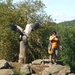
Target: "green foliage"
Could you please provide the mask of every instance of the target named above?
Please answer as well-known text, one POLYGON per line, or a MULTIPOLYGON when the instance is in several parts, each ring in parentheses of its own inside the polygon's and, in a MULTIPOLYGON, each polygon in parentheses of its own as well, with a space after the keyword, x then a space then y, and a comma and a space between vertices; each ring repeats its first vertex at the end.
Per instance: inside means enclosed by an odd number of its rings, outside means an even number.
POLYGON ((34 32, 33 31, 29 38, 29 53, 30 57, 29 55, 30 61, 40 58, 38 59, 42 59, 43 57, 43 59, 48 58, 49 55, 48 54, 47 50, 49 39, 50 34, 49 36, 50 32, 51 34, 51 30, 49 30, 53 28, 52 27, 51 25, 47 25, 43 26, 34 32))
POLYGON ((59 25, 62 24, 60 25, 71 26, 75 26, 75 20, 71 20, 73 21, 67 21, 59 23, 59 25))
POLYGON ((15 75, 26 75, 26 73, 20 73, 20 69, 16 70, 13 70, 15 75))
MULTIPOLYGON (((65 26, 59 25, 57 25, 54 27, 58 34, 60 38, 62 46, 63 46, 63 50, 61 51, 60 52, 60 58, 63 62, 64 64, 68 65, 72 68, 74 68, 75 64, 75 54, 74 56, 75 52, 75 45, 74 47, 75 43, 75 26, 67 26, 63 25, 65 26)), ((73 69, 72 70, 73 72, 73 69)))
MULTIPOLYGON (((47 16, 48 17, 44 11, 43 12, 43 8, 46 6, 39 0, 34 0, 36 1, 30 0, 25 0, 25 2, 21 2, 17 4, 13 4, 13 2, 12 4, 13 0, 6 0, 6 2, 2 0, 0 3, 0 9, 1 7, 0 12, 0 18, 1 16, 0 21, 0 59, 5 59, 11 61, 18 61, 19 49, 19 41, 18 39, 19 35, 18 33, 11 30, 10 28, 10 24, 16 24, 20 25, 24 30, 26 24, 29 22, 31 23, 32 22, 39 22, 40 24, 44 24, 46 20, 47 16)), ((35 55, 38 59, 41 55, 40 53, 38 56, 36 56, 38 52, 39 54, 40 52, 40 48, 42 47, 42 42, 39 41, 42 39, 42 36, 39 36, 39 32, 37 30, 36 33, 35 31, 33 35, 36 37, 31 37, 31 40, 33 40, 31 44, 29 44, 29 48, 30 52, 28 53, 30 53, 29 58, 31 55, 31 58, 35 59, 35 55), (36 51, 34 49, 35 46, 37 46, 36 51), (34 40, 32 39, 37 38, 39 39, 35 40, 37 39, 34 40), (38 42, 37 43, 37 44, 34 43, 38 42), (33 51, 30 50, 33 49, 33 51), (40 42, 40 47, 39 45, 40 42), (34 44, 36 45, 31 45, 34 44), (37 36, 36 34, 37 32, 37 36)), ((45 23, 50 22, 50 17, 47 22, 45 23)), ((29 40, 30 42, 30 39, 29 40)))

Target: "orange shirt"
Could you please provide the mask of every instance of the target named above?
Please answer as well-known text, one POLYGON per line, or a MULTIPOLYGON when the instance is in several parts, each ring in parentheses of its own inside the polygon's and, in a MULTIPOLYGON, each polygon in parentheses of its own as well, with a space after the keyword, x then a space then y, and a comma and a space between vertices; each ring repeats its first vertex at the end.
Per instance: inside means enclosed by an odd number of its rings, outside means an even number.
MULTIPOLYGON (((52 44, 52 48, 58 48, 59 39, 56 37, 55 38, 51 40, 52 44)), ((52 36, 49 37, 52 38, 52 36)))

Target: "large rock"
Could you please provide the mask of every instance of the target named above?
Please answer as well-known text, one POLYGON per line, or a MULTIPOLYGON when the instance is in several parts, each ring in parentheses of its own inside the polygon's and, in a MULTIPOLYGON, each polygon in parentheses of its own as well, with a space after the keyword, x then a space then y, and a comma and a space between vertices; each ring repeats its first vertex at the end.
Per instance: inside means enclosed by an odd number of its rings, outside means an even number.
POLYGON ((0 75, 15 75, 12 69, 0 69, 0 75))
POLYGON ((6 69, 13 68, 5 59, 1 59, 3 60, 0 60, 0 69, 6 69))
POLYGON ((42 59, 39 59, 32 61, 32 64, 37 65, 37 64, 41 64, 43 60, 42 59))
POLYGON ((56 65, 50 65, 49 67, 42 71, 42 75, 66 75, 70 73, 70 67, 68 66, 56 65))
MULTIPOLYGON (((33 63, 31 64, 36 65, 45 64, 49 64, 50 62, 50 60, 48 59, 37 59, 31 62, 33 63)), ((61 60, 57 60, 57 64, 59 64, 63 65, 63 62, 61 60)))
POLYGON ((14 75, 14 73, 12 69, 10 68, 14 68, 4 59, 3 59, 1 60, 0 61, 0 75, 14 75))
POLYGON ((30 64, 26 64, 22 67, 21 67, 20 71, 21 73, 32 74, 32 70, 30 66, 28 65, 30 64))

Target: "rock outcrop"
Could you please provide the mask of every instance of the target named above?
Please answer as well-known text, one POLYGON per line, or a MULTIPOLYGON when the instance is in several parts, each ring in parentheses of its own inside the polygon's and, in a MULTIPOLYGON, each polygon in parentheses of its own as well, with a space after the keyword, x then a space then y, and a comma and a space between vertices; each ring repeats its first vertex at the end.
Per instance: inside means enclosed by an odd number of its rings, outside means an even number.
POLYGON ((13 71, 13 67, 5 60, 3 59, 1 60, 0 61, 0 75, 15 75, 13 71))
MULTIPOLYGON (((20 71, 19 73, 25 74, 28 75, 75 75, 73 72, 72 74, 69 66, 64 66, 61 61, 58 61, 57 64, 49 64, 49 61, 50 60, 46 59, 41 60, 43 59, 40 59, 36 60, 31 63, 27 64, 23 64, 23 65, 19 67, 20 71)), ((1 61, 0 59, 0 75, 16 75, 13 70, 14 70, 15 66, 16 68, 17 66, 12 65, 8 62, 6 60, 2 59, 1 61)), ((17 62, 17 64, 18 64, 18 63, 17 62)), ((19 75, 19 74, 18 73, 18 75, 19 75)))

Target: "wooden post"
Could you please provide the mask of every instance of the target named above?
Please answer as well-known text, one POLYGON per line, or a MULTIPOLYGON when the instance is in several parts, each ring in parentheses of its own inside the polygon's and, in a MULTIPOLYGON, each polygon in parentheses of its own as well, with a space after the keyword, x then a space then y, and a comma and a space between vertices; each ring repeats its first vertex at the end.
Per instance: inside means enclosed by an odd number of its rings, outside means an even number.
POLYGON ((19 61, 17 62, 22 63, 28 63, 28 44, 27 37, 25 35, 21 38, 24 40, 20 41, 20 48, 19 57, 19 61))

